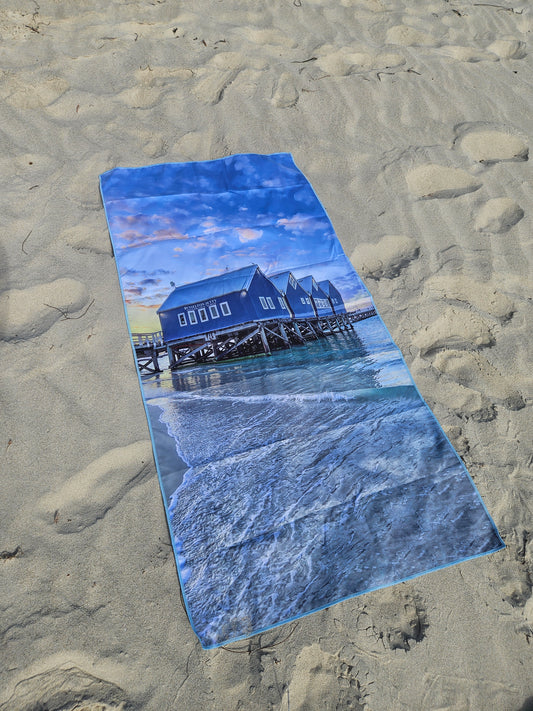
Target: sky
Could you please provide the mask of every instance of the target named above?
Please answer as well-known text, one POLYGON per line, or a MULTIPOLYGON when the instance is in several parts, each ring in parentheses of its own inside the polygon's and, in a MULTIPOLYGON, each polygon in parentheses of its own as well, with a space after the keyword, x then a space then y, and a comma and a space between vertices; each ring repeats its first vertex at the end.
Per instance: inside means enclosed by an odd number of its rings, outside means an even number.
MULTIPOLYGON (((221 171, 221 160, 204 163, 176 164, 176 174, 168 173, 150 175, 145 167, 140 185, 136 169, 116 169, 112 189, 103 185, 103 193, 131 329, 133 333, 159 331, 160 325, 156 311, 172 290, 171 281, 178 286, 256 263, 266 275, 290 269, 298 279, 311 273, 317 281, 331 279, 347 303, 368 294, 345 256, 329 220, 309 184, 292 163, 292 172, 270 163, 265 167, 260 156, 239 156, 226 159, 225 172, 221 171), (198 166, 210 168, 204 174, 198 175, 198 166), (192 177, 182 171, 188 167, 195 173, 192 177), (199 186, 200 192, 189 192, 199 186), (231 161, 231 172, 226 164, 231 161)), ((156 167, 171 172, 171 166, 156 167)))

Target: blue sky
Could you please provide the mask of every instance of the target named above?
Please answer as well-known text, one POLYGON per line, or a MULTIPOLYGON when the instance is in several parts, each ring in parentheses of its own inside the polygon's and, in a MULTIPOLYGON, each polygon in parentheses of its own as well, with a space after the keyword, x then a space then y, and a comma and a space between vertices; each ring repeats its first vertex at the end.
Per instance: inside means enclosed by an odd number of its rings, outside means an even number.
POLYGON ((291 161, 280 171, 278 165, 269 162, 264 171, 263 156, 238 156, 225 160, 223 172, 219 161, 183 164, 160 166, 138 169, 120 169, 110 172, 113 184, 106 187, 104 175, 103 192, 131 327, 133 332, 159 330, 159 321, 155 312, 171 290, 170 282, 180 285, 256 263, 266 274, 291 269, 298 279, 312 272, 317 281, 328 278, 337 286, 346 301, 351 301, 367 293, 345 256, 326 215, 308 183, 291 161), (189 192, 199 185, 202 193, 189 192), (209 169, 199 175, 199 167, 209 169), (142 182, 137 179, 142 170, 142 182))

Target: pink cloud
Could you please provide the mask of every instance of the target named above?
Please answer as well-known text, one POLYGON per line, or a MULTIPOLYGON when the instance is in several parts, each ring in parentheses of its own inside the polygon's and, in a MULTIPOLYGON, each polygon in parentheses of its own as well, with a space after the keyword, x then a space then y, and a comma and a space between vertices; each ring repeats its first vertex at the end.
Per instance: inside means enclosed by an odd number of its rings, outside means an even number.
POLYGON ((249 228, 237 228, 236 231, 239 237, 240 242, 244 243, 258 239, 262 236, 263 232, 262 230, 256 230, 249 228))

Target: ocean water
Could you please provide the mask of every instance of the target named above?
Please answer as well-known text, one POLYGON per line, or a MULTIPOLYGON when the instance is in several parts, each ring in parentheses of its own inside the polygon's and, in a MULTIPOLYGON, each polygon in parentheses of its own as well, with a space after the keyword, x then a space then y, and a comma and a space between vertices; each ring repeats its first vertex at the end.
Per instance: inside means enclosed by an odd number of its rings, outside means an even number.
POLYGON ((356 324, 354 332, 338 334, 271 355, 197 366, 143 378, 144 395, 151 417, 175 553, 189 616, 202 645, 208 648, 251 634, 357 594, 500 548, 502 543, 464 467, 415 388, 400 355, 378 316, 356 324))

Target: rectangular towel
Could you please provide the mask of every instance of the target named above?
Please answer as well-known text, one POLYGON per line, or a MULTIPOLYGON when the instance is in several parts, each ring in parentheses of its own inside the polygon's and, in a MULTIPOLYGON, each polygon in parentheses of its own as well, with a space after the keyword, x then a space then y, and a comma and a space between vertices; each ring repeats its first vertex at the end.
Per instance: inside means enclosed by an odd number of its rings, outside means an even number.
POLYGON ((113 245, 184 602, 192 626, 205 649, 250 636, 356 595, 500 549, 504 545, 468 473, 415 386, 400 353, 376 311, 369 293, 346 257, 322 205, 289 153, 270 155, 243 154, 215 160, 112 170, 101 176, 101 190, 113 245))

